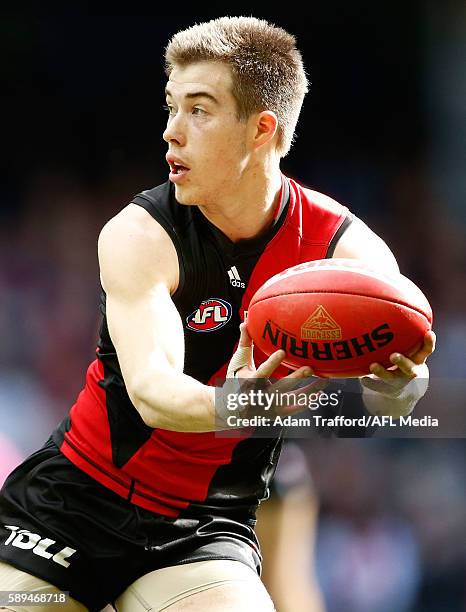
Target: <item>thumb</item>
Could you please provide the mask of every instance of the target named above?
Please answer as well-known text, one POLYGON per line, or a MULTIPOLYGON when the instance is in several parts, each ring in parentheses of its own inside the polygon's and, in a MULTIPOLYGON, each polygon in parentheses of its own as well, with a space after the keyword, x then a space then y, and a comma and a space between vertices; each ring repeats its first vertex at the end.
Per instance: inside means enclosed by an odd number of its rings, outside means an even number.
POLYGON ((240 326, 240 339, 237 348, 230 361, 227 372, 227 378, 233 378, 238 370, 246 366, 254 368, 253 355, 253 342, 247 330, 246 323, 242 323, 240 326))

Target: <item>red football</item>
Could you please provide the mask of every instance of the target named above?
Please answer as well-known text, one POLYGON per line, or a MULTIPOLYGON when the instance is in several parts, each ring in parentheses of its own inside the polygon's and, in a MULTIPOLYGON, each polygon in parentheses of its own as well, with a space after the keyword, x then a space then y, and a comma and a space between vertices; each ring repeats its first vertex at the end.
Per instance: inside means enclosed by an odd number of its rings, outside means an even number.
POLYGON ((395 351, 410 356, 421 346, 425 333, 432 328, 432 310, 425 296, 413 282, 399 274, 386 274, 356 260, 346 259, 326 259, 305 263, 288 269, 270 278, 254 295, 248 309, 247 328, 257 347, 268 355, 278 349, 283 349, 286 353, 284 364, 294 369, 308 364, 319 377, 355 377, 368 374, 370 363, 377 362, 386 367, 393 366, 388 357, 395 351))

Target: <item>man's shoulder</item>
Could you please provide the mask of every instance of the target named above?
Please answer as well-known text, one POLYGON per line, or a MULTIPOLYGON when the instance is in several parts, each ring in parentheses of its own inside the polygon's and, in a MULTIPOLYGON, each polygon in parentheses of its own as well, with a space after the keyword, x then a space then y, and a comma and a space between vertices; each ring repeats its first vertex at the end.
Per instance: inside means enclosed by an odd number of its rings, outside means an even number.
POLYGON ((140 199, 145 200, 155 205, 165 204, 169 202, 173 196, 172 187, 171 182, 167 181, 163 183, 151 188, 142 190, 135 195, 132 200, 134 202, 140 199))
POLYGON ((310 207, 316 207, 329 212, 337 214, 340 214, 348 212, 348 207, 342 204, 330 196, 311 188, 305 186, 293 179, 292 182, 295 186, 297 191, 299 192, 301 201, 306 205, 310 207))
POLYGON ((139 290, 152 287, 155 282, 162 280, 169 288, 176 287, 178 280, 178 263, 176 251, 168 234, 162 226, 158 223, 140 206, 130 203, 116 215, 109 220, 101 230, 98 241, 98 255, 102 286, 107 293, 110 288, 114 293, 130 296, 132 291, 137 295, 139 290))
POLYGON ((164 228, 173 240, 178 236, 184 234, 186 228, 190 226, 192 219, 192 206, 185 206, 178 203, 175 196, 175 192, 173 184, 168 181, 151 189, 144 190, 134 196, 131 203, 143 208, 164 228))
POLYGON ((162 209, 166 209, 171 198, 170 183, 166 182, 153 188, 141 191, 134 196, 127 205, 111 218, 107 222, 101 230, 99 238, 99 246, 103 244, 108 246, 112 249, 122 249, 129 246, 132 252, 138 251, 142 248, 165 246, 169 238, 164 223, 155 223, 160 215, 154 212, 162 209))
POLYGON ((164 183, 155 187, 139 192, 130 199, 128 203, 106 222, 101 231, 101 236, 106 237, 114 237, 119 238, 119 234, 137 233, 142 232, 151 234, 157 226, 151 217, 155 217, 153 210, 166 206, 170 196, 170 187, 168 183, 164 183))

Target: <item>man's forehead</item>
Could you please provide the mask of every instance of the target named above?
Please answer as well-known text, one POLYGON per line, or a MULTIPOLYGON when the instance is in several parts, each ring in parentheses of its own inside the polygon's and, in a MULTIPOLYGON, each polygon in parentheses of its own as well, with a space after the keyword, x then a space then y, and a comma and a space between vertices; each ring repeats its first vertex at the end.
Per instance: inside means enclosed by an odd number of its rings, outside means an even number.
POLYGON ((184 66, 175 66, 170 75, 167 85, 167 89, 173 94, 177 93, 181 94, 185 94, 200 88, 215 95, 230 89, 231 83, 231 75, 228 66, 215 62, 198 62, 184 66))

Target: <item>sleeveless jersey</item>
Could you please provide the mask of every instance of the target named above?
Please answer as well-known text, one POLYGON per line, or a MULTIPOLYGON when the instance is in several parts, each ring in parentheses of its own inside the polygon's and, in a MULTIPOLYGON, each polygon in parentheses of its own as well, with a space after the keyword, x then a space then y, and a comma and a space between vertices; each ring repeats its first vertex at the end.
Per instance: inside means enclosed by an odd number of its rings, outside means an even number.
MULTIPOLYGON (((147 426, 129 399, 116 354, 108 330, 105 311, 105 295, 103 291, 101 306, 103 316, 96 358, 88 368, 86 384, 69 414, 53 434, 53 439, 65 456, 78 467, 103 485, 134 504, 167 517, 195 516, 205 512, 226 516, 253 517, 258 504, 267 494, 280 452, 281 434, 266 439, 244 434, 233 437, 219 436, 216 432, 200 433, 175 432, 147 426)), ((198 207, 181 205, 175 199, 174 188, 169 182, 137 195, 132 202, 142 207, 166 230, 176 249, 179 262, 179 285, 172 298, 184 325, 185 349, 185 373, 208 385, 222 378, 239 339, 239 325, 256 290, 272 276, 296 264, 332 256, 336 243, 353 218, 347 209, 323 194, 302 187, 292 180, 282 176, 282 197, 272 227, 259 237, 233 243, 204 216, 198 207)), ((256 366, 265 360, 266 356, 254 348, 256 366)), ((289 371, 282 367, 274 376, 284 376, 289 371)))

